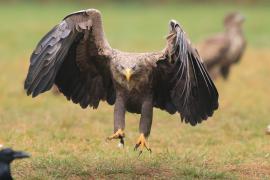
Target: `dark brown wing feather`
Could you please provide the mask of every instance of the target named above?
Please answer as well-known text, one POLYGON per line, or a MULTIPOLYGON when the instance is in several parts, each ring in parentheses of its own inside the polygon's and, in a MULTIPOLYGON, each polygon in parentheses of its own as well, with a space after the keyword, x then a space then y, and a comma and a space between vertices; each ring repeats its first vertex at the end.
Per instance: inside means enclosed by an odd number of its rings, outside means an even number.
POLYGON ((154 98, 154 105, 171 113, 179 112, 182 120, 193 125, 197 124, 211 116, 218 107, 218 94, 217 90, 204 66, 196 49, 193 49, 181 28, 179 27, 177 31, 174 45, 170 51, 170 53, 166 53, 166 59, 158 61, 155 76, 155 85, 154 89, 155 93, 154 98))
POLYGON ((55 82, 59 89, 67 98, 75 103, 79 103, 84 108, 88 106, 88 105, 94 108, 97 108, 100 100, 106 100, 110 104, 114 104, 115 98, 115 91, 112 82, 109 65, 110 58, 106 56, 98 55, 96 46, 93 35, 91 33, 91 18, 83 11, 67 16, 60 24, 56 26, 47 34, 43 37, 37 46, 31 57, 29 70, 25 82, 24 86, 28 95, 32 95, 34 97, 50 89, 55 82))

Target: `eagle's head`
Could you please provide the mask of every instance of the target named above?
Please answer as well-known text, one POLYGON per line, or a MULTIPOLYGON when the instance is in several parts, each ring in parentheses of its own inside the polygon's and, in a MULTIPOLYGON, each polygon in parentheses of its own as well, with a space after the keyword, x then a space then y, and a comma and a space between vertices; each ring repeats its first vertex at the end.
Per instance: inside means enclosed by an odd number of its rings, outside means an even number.
POLYGON ((139 90, 142 86, 143 85, 149 81, 150 73, 151 73, 153 68, 151 68, 155 65, 155 61, 151 61, 151 56, 149 56, 145 54, 141 54, 128 53, 122 55, 124 56, 120 56, 112 62, 111 70, 115 81, 120 85, 128 90, 136 89, 139 90))
POLYGON ((116 70, 118 75, 122 78, 123 81, 129 82, 133 79, 137 77, 142 73, 146 71, 145 67, 142 63, 137 60, 133 59, 135 60, 126 60, 120 61, 120 62, 116 64, 115 70, 116 70))
POLYGON ((224 19, 224 26, 227 27, 233 27, 231 26, 235 27, 233 26, 241 27, 244 21, 245 21, 245 17, 241 14, 238 12, 231 12, 233 13, 229 13, 224 19))

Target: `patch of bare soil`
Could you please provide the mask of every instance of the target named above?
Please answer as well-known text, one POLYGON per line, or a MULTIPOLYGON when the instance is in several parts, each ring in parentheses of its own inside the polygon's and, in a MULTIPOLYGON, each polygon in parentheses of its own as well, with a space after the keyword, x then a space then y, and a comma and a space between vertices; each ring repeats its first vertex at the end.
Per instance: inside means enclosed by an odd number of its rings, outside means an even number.
POLYGON ((234 173, 238 174, 241 179, 260 179, 270 177, 270 167, 269 165, 253 163, 251 164, 247 164, 233 165, 229 165, 225 167, 225 171, 233 172, 234 173))

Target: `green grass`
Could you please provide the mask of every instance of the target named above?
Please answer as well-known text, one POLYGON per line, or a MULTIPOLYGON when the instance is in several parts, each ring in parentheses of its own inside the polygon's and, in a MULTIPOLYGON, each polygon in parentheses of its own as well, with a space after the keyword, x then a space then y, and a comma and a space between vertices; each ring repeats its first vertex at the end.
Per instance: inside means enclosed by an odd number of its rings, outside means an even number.
POLYGON ((102 12, 104 21, 105 31, 112 46, 121 49, 131 51, 143 51, 158 50, 164 47, 165 37, 168 31, 168 20, 175 19, 182 23, 186 31, 192 40, 196 42, 214 33, 222 30, 222 21, 225 14, 232 11, 238 11, 244 14, 247 20, 245 24, 245 32, 250 46, 255 47, 270 47, 269 37, 270 27, 268 20, 270 6, 264 5, 251 6, 237 5, 221 5, 215 4, 211 6, 201 4, 197 5, 193 4, 189 5, 175 4, 171 5, 167 4, 163 5, 144 5, 136 4, 132 5, 124 4, 93 5, 89 4, 41 4, 43 5, 36 4, 23 3, 11 5, 7 4, 1 4, 0 9, 0 19, 2 23, 0 30, 0 37, 1 41, 0 48, 0 59, 11 58, 9 56, 25 54, 28 58, 28 55, 42 35, 69 13, 77 10, 89 8, 99 8, 102 12))
POLYGON ((92 5, 52 4, 47 5, 29 4, 17 4, 12 5, 2 4, 0 8, 0 58, 0 120, 1 124, 0 141, 16 149, 25 150, 33 154, 30 160, 18 161, 13 164, 13 172, 16 179, 84 179, 95 178, 108 179, 112 178, 121 179, 139 178, 144 179, 181 179, 270 179, 270 145, 269 137, 264 134, 265 127, 269 123, 270 95, 269 97, 270 54, 267 50, 270 46, 269 39, 270 26, 267 19, 270 13, 269 8, 265 6, 251 7, 247 6, 237 7, 230 5, 167 5, 163 6, 121 5, 100 5, 96 6, 103 12, 105 31, 112 46, 121 49, 131 51, 143 51, 158 50, 163 48, 165 41, 164 37, 167 33, 167 24, 169 19, 174 18, 181 21, 192 40, 196 42, 213 33, 222 29, 221 22, 222 17, 228 11, 238 9, 246 15, 245 31, 249 44, 249 48, 240 64, 233 68, 232 75, 227 82, 218 79, 216 83, 220 93, 220 108, 211 119, 198 126, 194 127, 181 123, 178 115, 171 116, 164 112, 155 109, 154 119, 151 136, 149 140, 153 153, 144 152, 138 159, 138 153, 132 150, 138 136, 138 125, 139 115, 127 114, 126 143, 125 149, 119 149, 116 142, 106 142, 105 138, 113 132, 113 122, 112 118, 113 108, 103 103, 98 110, 83 110, 78 106, 66 101, 64 97, 55 97, 51 93, 47 93, 35 99, 26 96, 23 90, 23 83, 28 67, 30 54, 35 45, 42 35, 68 13, 92 5))

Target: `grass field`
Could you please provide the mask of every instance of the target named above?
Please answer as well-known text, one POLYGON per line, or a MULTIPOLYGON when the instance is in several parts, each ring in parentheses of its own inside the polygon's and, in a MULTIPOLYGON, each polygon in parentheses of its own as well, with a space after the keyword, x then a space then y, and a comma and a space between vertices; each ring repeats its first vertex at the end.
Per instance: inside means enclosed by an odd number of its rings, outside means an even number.
POLYGON ((227 82, 218 79, 216 83, 220 94, 220 108, 211 119, 198 126, 194 127, 181 123, 177 115, 171 116, 164 112, 155 109, 154 119, 151 136, 149 140, 153 153, 144 152, 138 159, 138 153, 133 151, 134 144, 138 136, 138 123, 139 115, 127 114, 126 143, 125 149, 119 149, 116 142, 106 142, 105 138, 112 133, 113 127, 112 113, 114 108, 102 103, 98 110, 83 110, 78 106, 66 101, 64 97, 55 97, 51 93, 47 93, 35 99, 26 96, 23 90, 23 82, 27 72, 31 52, 37 42, 45 32, 69 12, 92 6, 88 5, 58 4, 41 5, 35 4, 1 4, 0 9, 0 64, 0 141, 7 146, 30 152, 33 157, 28 160, 20 161, 13 163, 13 171, 15 179, 86 179, 95 178, 108 179, 112 178, 121 179, 137 178, 150 179, 270 179, 270 136, 265 135, 264 130, 270 122, 269 114, 270 106, 269 86, 270 68, 270 26, 267 18, 270 14, 270 6, 251 6, 215 5, 210 6, 182 5, 149 6, 135 5, 110 5, 96 6, 102 11, 105 25, 105 31, 112 46, 121 49, 131 51, 144 51, 159 50, 164 46, 168 20, 174 18, 181 22, 193 41, 197 42, 207 36, 222 29, 221 22, 223 15, 232 10, 238 9, 246 15, 245 30, 249 45, 241 63, 233 68, 232 75, 227 82))

